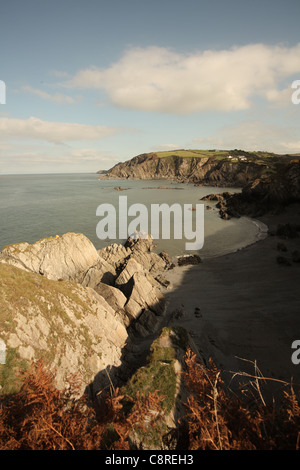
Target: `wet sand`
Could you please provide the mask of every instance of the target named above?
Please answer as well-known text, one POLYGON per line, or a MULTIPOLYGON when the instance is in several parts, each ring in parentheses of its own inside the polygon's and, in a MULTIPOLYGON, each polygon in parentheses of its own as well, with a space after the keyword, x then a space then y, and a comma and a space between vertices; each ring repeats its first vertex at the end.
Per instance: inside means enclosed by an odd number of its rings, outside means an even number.
POLYGON ((269 235, 265 238, 237 252, 214 258, 204 260, 200 265, 177 267, 167 273, 167 278, 171 283, 171 287, 165 293, 168 302, 167 313, 170 314, 181 306, 185 314, 180 318, 172 318, 171 323, 180 325, 188 329, 205 361, 212 358, 216 365, 224 371, 239 371, 254 372, 253 365, 245 361, 256 361, 260 370, 265 377, 271 377, 289 382, 293 378, 294 383, 300 384, 300 365, 293 365, 291 358, 293 351, 291 347, 293 341, 300 338, 300 263, 291 262, 290 267, 277 262, 278 255, 290 258, 294 250, 300 250, 300 238, 282 239, 270 234, 279 223, 300 223, 300 204, 291 207, 280 215, 263 217, 261 221, 269 227, 269 235), (284 243, 289 251, 280 253, 277 248, 277 243, 284 243))

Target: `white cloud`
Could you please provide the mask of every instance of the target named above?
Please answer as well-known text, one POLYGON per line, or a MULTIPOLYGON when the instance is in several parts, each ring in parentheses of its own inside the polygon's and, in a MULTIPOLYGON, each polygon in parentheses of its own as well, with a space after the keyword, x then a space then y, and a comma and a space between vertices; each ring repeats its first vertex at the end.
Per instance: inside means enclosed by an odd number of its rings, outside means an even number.
POLYGON ((28 142, 20 141, 11 146, 2 146, 0 142, 0 173, 33 173, 56 172, 90 172, 94 173, 100 169, 108 169, 118 162, 119 160, 113 152, 99 149, 100 148, 81 147, 77 147, 81 143, 74 143, 73 146, 67 145, 63 147, 47 142, 28 142))
POLYGON ((181 147, 177 144, 160 144, 162 145, 158 145, 151 147, 151 150, 158 151, 166 151, 179 149, 181 147))
POLYGON ((50 73, 54 76, 55 76, 59 78, 63 78, 65 79, 70 77, 68 73, 64 71, 58 70, 54 70, 56 69, 50 71, 50 73))
POLYGON ((52 95, 49 93, 45 91, 39 89, 33 88, 30 86, 25 86, 21 88, 25 91, 29 92, 38 96, 43 99, 44 99, 55 102, 59 104, 74 104, 79 99, 75 99, 71 97, 61 93, 56 93, 52 95))
POLYGON ((93 148, 77 148, 75 149, 71 149, 69 152, 70 158, 75 159, 77 159, 83 162, 107 162, 113 164, 118 162, 119 160, 116 159, 111 153, 112 152, 104 152, 104 151, 93 148))
POLYGON ((267 151, 277 153, 296 153, 300 152, 299 131, 297 127, 280 127, 274 124, 267 124, 257 120, 245 121, 235 125, 223 127, 214 132, 211 136, 203 138, 197 138, 193 141, 202 147, 209 146, 210 148, 231 149, 238 148, 251 151, 267 151))
POLYGON ((80 71, 70 80, 63 83, 64 87, 84 89, 104 89, 108 94, 112 103, 120 107, 148 111, 172 113, 191 113, 209 110, 214 110, 226 112, 249 109, 254 96, 260 96, 273 104, 288 99, 287 105, 291 103, 286 89, 281 91, 282 81, 294 74, 300 73, 300 43, 294 47, 272 46, 261 44, 248 45, 220 51, 202 51, 189 54, 178 53, 161 47, 135 48, 128 50, 120 60, 104 70, 94 67, 80 71))
POLYGON ((87 125, 75 123, 68 123, 53 121, 54 122, 44 121, 35 117, 31 117, 27 119, 4 118, 0 118, 0 134, 2 139, 12 138, 15 139, 26 139, 43 140, 48 142, 60 144, 71 141, 84 141, 97 140, 112 135, 116 134, 118 130, 107 126, 91 125, 87 125))

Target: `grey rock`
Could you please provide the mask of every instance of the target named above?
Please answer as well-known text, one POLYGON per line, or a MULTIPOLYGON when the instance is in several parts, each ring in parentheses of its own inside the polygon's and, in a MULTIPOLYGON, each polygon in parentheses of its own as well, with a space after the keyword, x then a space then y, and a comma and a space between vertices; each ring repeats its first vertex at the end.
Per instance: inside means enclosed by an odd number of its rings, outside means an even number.
POLYGON ((125 304, 127 301, 127 299, 123 293, 118 289, 114 287, 101 282, 93 289, 104 298, 114 310, 116 310, 124 308, 125 304))
POLYGON ((133 285, 131 294, 125 307, 127 312, 132 319, 137 319, 144 309, 149 309, 158 315, 162 315, 164 311, 165 307, 165 300, 161 292, 155 287, 152 284, 149 280, 146 274, 142 272, 138 272, 133 275, 133 285))
POLYGON ((113 286, 116 276, 117 276, 115 268, 105 260, 99 257, 99 258, 96 264, 87 269, 87 271, 76 276, 76 280, 85 286, 93 288, 99 284, 99 282, 105 283, 113 286))
POLYGON ((41 274, 50 279, 58 280, 56 279, 73 280, 99 261, 99 256, 94 246, 89 239, 82 234, 68 233, 61 236, 51 237, 42 239, 33 244, 23 243, 8 246, 4 247, 0 255, 0 261, 20 268, 29 271, 41 274))
POLYGON ((115 268, 117 268, 121 265, 123 265, 125 261, 132 253, 131 249, 130 248, 120 244, 115 243, 113 244, 108 246, 98 251, 99 256, 106 261, 115 268))
POLYGON ((126 284, 132 277, 135 273, 139 272, 144 271, 144 270, 143 266, 132 257, 133 258, 129 258, 129 259, 117 278, 116 277, 115 284, 117 286, 121 286, 126 284))

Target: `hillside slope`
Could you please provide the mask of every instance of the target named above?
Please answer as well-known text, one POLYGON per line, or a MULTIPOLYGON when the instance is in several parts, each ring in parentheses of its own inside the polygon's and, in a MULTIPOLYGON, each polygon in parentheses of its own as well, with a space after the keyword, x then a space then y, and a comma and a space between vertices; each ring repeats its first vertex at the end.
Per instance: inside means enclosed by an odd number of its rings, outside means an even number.
POLYGON ((290 160, 292 157, 288 155, 284 156, 259 152, 250 153, 241 150, 223 151, 192 151, 180 150, 182 151, 167 152, 147 153, 139 155, 127 161, 119 163, 105 173, 100 175, 100 178, 109 179, 167 179, 204 185, 242 187, 254 180, 264 175, 277 171, 277 167, 282 163, 290 160))
MULTIPOLYGON (((247 216, 258 217, 269 212, 277 213, 281 211, 287 206, 291 204, 300 202, 300 160, 294 160, 281 166, 276 173, 256 179, 243 187, 242 192, 237 194, 225 193, 218 195, 218 202, 217 206, 220 210, 220 215, 224 218, 229 218, 232 216, 240 216, 245 215, 247 216)), ((203 199, 208 199, 213 196, 208 196, 203 199)))
POLYGON ((98 294, 92 289, 88 289, 74 282, 51 280, 36 273, 29 273, 24 270, 5 263, 0 263, 0 303, 1 307, 0 316, 1 323, 0 334, 6 345, 6 363, 0 366, 0 374, 1 392, 9 393, 15 390, 18 384, 14 375, 15 368, 21 364, 25 366, 33 361, 43 358, 46 364, 57 371, 56 380, 56 387, 61 388, 65 385, 67 377, 74 373, 78 374, 83 382, 83 387, 93 380, 95 375, 109 365, 120 366, 121 350, 128 337, 127 331, 121 319, 116 317, 113 308, 98 294))

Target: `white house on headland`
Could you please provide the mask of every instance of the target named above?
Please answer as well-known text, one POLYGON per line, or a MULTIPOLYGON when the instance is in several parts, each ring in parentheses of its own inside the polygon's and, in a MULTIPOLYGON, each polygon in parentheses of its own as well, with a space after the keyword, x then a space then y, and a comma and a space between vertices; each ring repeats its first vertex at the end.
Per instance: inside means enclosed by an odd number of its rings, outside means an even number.
POLYGON ((232 161, 239 161, 237 160, 243 161, 247 161, 247 157, 242 155, 236 156, 238 157, 234 157, 230 155, 227 158, 231 160, 232 161))

